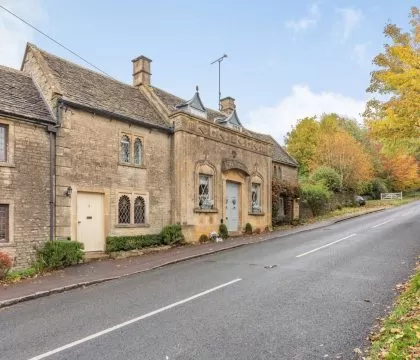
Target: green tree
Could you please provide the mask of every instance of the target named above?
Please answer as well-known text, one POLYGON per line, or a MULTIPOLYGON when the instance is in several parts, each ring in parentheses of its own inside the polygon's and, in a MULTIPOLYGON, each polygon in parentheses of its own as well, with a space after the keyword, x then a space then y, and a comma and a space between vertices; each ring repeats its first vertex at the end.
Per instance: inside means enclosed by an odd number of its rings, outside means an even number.
POLYGON ((300 175, 308 176, 310 167, 314 159, 318 142, 318 138, 320 133, 320 128, 319 123, 316 119, 316 117, 307 117, 303 119, 300 119, 295 127, 289 132, 285 138, 285 142, 288 151, 298 162, 300 166, 299 171, 300 175))

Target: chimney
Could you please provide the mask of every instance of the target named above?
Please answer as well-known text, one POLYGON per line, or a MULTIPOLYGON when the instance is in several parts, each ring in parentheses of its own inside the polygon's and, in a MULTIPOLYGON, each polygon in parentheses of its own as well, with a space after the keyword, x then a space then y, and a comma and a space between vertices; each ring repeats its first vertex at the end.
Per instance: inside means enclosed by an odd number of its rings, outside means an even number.
POLYGON ((222 111, 225 115, 229 115, 236 109, 235 100, 235 99, 231 97, 226 97, 220 100, 221 113, 222 111))
POLYGON ((132 59, 133 65, 133 85, 134 87, 138 87, 141 85, 150 85, 151 83, 151 62, 153 61, 144 56, 140 56, 133 60, 132 59))

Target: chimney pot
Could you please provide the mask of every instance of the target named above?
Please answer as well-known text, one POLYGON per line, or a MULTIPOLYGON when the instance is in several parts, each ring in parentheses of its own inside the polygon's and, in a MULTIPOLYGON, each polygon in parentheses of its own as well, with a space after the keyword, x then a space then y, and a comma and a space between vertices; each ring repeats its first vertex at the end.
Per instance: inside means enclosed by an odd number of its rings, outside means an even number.
POLYGON ((230 97, 226 97, 220 100, 221 110, 224 114, 229 115, 236 109, 235 100, 234 98, 230 97))
POLYGON ((150 85, 151 83, 151 64, 152 60, 142 55, 132 60, 133 64, 133 85, 134 87, 138 87, 142 85, 150 85))

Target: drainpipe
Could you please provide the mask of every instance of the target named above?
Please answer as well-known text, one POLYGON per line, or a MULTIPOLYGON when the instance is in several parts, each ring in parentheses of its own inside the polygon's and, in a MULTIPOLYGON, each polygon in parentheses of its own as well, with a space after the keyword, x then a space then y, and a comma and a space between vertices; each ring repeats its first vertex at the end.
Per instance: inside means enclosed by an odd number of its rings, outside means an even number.
POLYGON ((47 127, 47 132, 49 133, 50 153, 50 202, 49 200, 50 208, 50 240, 55 240, 55 187, 56 165, 56 150, 55 152, 56 144, 56 137, 57 127, 51 125, 47 127))

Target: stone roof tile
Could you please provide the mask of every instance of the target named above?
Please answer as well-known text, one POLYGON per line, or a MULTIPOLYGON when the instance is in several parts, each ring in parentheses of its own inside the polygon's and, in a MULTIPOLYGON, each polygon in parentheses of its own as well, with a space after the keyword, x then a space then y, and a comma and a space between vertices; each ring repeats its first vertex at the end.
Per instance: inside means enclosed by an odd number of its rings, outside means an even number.
POLYGON ((27 75, 21 71, 6 67, 0 65, 0 113, 18 117, 22 117, 43 122, 55 123, 55 120, 47 104, 42 96, 40 91, 30 76, 27 75))
POLYGON ((138 120, 155 125, 169 127, 169 124, 165 120, 148 101, 139 89, 88 69, 87 69, 39 49, 30 43, 28 46, 42 56, 53 76, 58 83, 64 99, 93 109, 102 110, 126 117, 134 120, 138 120))

